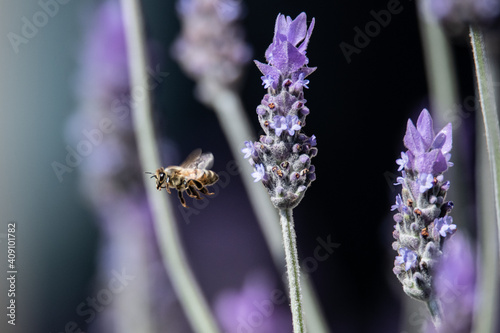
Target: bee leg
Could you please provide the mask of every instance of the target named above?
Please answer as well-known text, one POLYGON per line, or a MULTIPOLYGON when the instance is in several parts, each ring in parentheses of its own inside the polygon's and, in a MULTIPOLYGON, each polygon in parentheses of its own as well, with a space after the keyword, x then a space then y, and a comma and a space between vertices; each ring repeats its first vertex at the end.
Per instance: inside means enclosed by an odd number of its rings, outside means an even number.
POLYGON ((212 195, 215 193, 213 192, 209 192, 207 188, 205 187, 201 187, 203 188, 199 189, 203 194, 208 195, 212 195))
POLYGON ((203 184, 197 180, 193 179, 191 179, 190 182, 191 183, 195 185, 198 190, 202 190, 201 189, 203 186, 203 184))
MULTIPOLYGON (((204 187, 202 183, 196 180, 192 179, 189 181, 191 189, 195 189, 194 188, 192 184, 194 184, 198 190, 202 192, 203 194, 208 195, 215 194, 213 193, 209 193, 205 187, 204 187)), ((194 192, 196 192, 195 190, 194 192)))
POLYGON ((187 207, 186 202, 183 196, 183 192, 182 191, 178 191, 178 196, 181 203, 183 207, 188 208, 188 205, 187 207))
POLYGON ((208 191, 208 190, 203 184, 196 180, 192 180, 192 182, 196 185, 197 189, 203 193, 203 194, 207 195, 211 195, 215 194, 208 191))
POLYGON ((189 197, 193 198, 200 199, 198 193, 197 194, 196 189, 191 186, 190 186, 186 189, 186 193, 187 193, 189 197))
POLYGON ((165 189, 169 195, 170 193, 171 195, 171 192, 168 186, 167 185, 163 186, 157 190, 161 190, 161 188, 165 188, 165 189))
POLYGON ((193 194, 191 195, 190 196, 199 200, 201 200, 202 199, 196 189, 196 188, 191 185, 191 187, 190 185, 187 191, 189 191, 193 194))

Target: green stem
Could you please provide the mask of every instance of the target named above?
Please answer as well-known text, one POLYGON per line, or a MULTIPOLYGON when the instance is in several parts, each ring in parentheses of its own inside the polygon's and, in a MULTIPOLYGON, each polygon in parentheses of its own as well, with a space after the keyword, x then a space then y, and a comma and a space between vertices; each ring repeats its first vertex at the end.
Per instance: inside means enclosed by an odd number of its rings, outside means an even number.
POLYGON ((435 327, 438 328, 440 327, 442 320, 442 316, 440 304, 437 298, 431 296, 428 302, 426 303, 432 318, 435 327))
POLYGON ((280 223, 282 228, 283 240, 289 286, 290 304, 292 313, 293 325, 293 333, 305 333, 306 331, 304 322, 304 318, 302 300, 302 296, 300 282, 300 270, 297 251, 296 240, 296 235, 294 229, 294 223, 292 213, 292 209, 279 209, 280 223))
POLYGON ((470 32, 475 64, 480 104, 485 128, 486 140, 488 150, 490 165, 493 176, 495 204, 497 225, 500 223, 500 136, 500 131, 497 111, 494 94, 492 75, 485 52, 483 36, 477 28, 471 27, 470 32))
MULTIPOLYGON (((475 332, 489 332, 494 330, 496 322, 496 311, 498 304, 498 290, 497 275, 490 272, 498 272, 500 243, 500 137, 500 131, 497 111, 494 94, 492 72, 485 49, 485 43, 483 35, 479 28, 470 26, 470 34, 477 79, 479 98, 485 131, 486 145, 492 178, 495 216, 497 225, 495 230, 492 225, 493 221, 481 217, 480 224, 480 233, 486 242, 481 242, 482 250, 482 259, 478 285, 480 301, 474 319, 473 328, 475 332), (497 237, 488 237, 489 231, 496 231, 497 237), (494 250, 495 256, 490 252, 494 250)), ((488 191, 485 196, 491 196, 488 191)))
MULTIPOLYGON (((250 175, 253 171, 253 167, 242 158, 241 147, 244 141, 256 137, 249 124, 251 123, 247 116, 238 94, 234 91, 221 86, 208 78, 200 83, 205 96, 210 96, 210 99, 205 100, 215 112, 221 125, 234 158, 238 160, 243 183, 265 239, 276 267, 281 270, 284 264, 284 250, 281 244, 281 231, 278 223, 272 223, 278 219, 276 210, 270 201, 267 191, 263 186, 257 186, 250 175)), ((315 292, 312 282, 304 279, 302 286, 303 304, 308 314, 306 325, 309 331, 317 333, 326 333, 330 332, 315 292)))
MULTIPOLYGON (((170 203, 164 196, 157 192, 154 185, 150 183, 150 179, 145 176, 146 194, 150 203, 158 242, 164 263, 185 313, 195 332, 204 333, 218 333, 219 331, 201 291, 191 271, 184 253, 170 203)), ((152 170, 159 167, 161 163, 154 133, 154 127, 151 118, 151 104, 148 92, 148 85, 146 67, 147 63, 142 17, 139 0, 122 0, 121 4, 123 13, 129 65, 131 88, 144 91, 143 95, 131 102, 133 123, 136 135, 140 161, 145 170, 152 170)))

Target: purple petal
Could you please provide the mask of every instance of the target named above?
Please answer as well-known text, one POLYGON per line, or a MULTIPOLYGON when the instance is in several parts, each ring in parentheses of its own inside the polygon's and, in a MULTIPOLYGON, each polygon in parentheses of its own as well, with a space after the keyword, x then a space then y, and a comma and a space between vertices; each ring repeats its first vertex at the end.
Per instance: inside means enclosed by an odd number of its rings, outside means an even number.
POLYGON ((432 174, 433 173, 434 165, 437 159, 439 151, 440 150, 436 149, 430 152, 426 153, 424 153, 416 157, 415 164, 414 168, 420 173, 432 174))
POLYGON ((274 79, 279 78, 280 73, 279 72, 276 68, 267 64, 262 63, 256 60, 253 61, 264 76, 269 75, 274 79))
POLYGON ((413 169, 414 167, 415 162, 415 158, 414 154, 410 151, 408 150, 406 153, 408 157, 408 161, 406 165, 407 168, 409 169, 413 169))
POLYGON ((395 260, 394 264, 395 262, 395 265, 402 265, 400 264, 404 263, 404 261, 403 256, 396 256, 395 260))
POLYGON ((446 137, 446 139, 442 145, 441 149, 443 153, 444 154, 445 154, 451 151, 452 147, 452 124, 450 123, 448 123, 437 135, 436 137, 440 135, 440 134, 444 134, 446 137))
POLYGON ((254 60, 254 62, 263 75, 268 78, 269 81, 272 81, 271 88, 276 89, 277 87, 277 83, 279 80, 281 74, 279 70, 276 68, 267 64, 262 63, 256 60, 254 60))
POLYGON ((298 48, 299 52, 300 52, 303 54, 305 54, 306 49, 315 24, 315 19, 313 18, 310 25, 305 38, 304 40, 298 48))
POLYGON ((446 140, 446 135, 443 133, 438 133, 434 139, 431 146, 432 149, 441 149, 443 146, 446 140))
POLYGON ((306 14, 303 12, 297 16, 291 23, 288 28, 288 31, 287 38, 290 43, 295 46, 301 41, 303 40, 306 34, 306 29, 307 25, 306 18, 307 20, 306 14))
POLYGON ((294 72, 301 68, 302 67, 307 63, 307 57, 303 54, 293 45, 289 43, 286 43, 287 49, 287 56, 289 64, 289 70, 290 72, 294 72))
POLYGON ((418 180, 419 190, 420 193, 423 193, 434 186, 433 182, 434 178, 432 174, 421 173, 419 176, 418 180))
POLYGON ((425 150, 426 150, 430 147, 432 142, 434 138, 433 122, 432 118, 427 109, 423 109, 417 121, 417 129, 421 136, 425 145, 425 150))
POLYGON ((284 42, 279 45, 273 49, 272 54, 273 54, 272 65, 273 65, 286 76, 290 73, 296 71, 302 67, 306 62, 306 57, 297 50, 297 48, 288 42, 284 42))
MULTIPOLYGON (((278 14, 275 25, 275 38, 278 36, 282 35, 286 35, 289 23, 287 22, 287 17, 286 16, 282 14, 278 14)), ((291 18, 289 17, 288 17, 289 20, 291 18)))
POLYGON ((448 169, 448 165, 447 161, 445 157, 442 153, 441 150, 434 150, 437 151, 437 155, 434 162, 432 166, 432 173, 435 175, 439 174, 447 170, 448 169))
POLYGON ((305 78, 315 71, 318 68, 316 67, 303 67, 301 68, 292 74, 292 81, 297 82, 301 74, 305 74, 303 78, 305 78))
POLYGON ((409 119, 407 124, 407 128, 406 133, 404 137, 404 145, 415 154, 422 153, 426 152, 426 147, 422 137, 420 133, 419 133, 411 120, 412 119, 409 119))
POLYGON ((406 259, 405 270, 408 271, 411 267, 415 265, 416 261, 417 258, 415 253, 412 251, 408 251, 408 253, 406 253, 406 259))

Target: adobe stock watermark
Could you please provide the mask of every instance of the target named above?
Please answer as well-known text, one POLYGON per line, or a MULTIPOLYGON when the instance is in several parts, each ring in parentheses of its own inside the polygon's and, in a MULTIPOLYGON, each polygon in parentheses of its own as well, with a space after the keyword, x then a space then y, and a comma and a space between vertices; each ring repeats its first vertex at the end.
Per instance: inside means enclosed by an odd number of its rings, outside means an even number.
POLYGON ((373 38, 376 38, 382 31, 385 28, 391 23, 393 16, 401 13, 404 9, 399 0, 389 0, 387 4, 386 9, 382 9, 377 11, 373 10, 370 11, 370 15, 373 19, 364 24, 361 28, 357 25, 353 29, 355 33, 353 39, 352 44, 342 41, 339 46, 348 64, 352 63, 352 57, 354 54, 358 54, 369 45, 373 38))
MULTIPOLYGON (((126 288, 135 278, 135 276, 127 274, 126 270, 123 269, 119 272, 114 270, 111 272, 113 276, 108 282, 107 286, 101 289, 92 297, 90 296, 76 306, 75 311, 78 316, 86 323, 89 324, 94 321, 98 313, 101 313, 105 308, 111 304, 117 295, 123 292, 126 288)), ((68 321, 65 325, 63 330, 56 333, 82 333, 84 332, 76 321, 68 321)))
POLYGON ((23 44, 28 44, 30 40, 36 37, 41 29, 45 27, 49 22, 53 18, 58 14, 62 5, 65 5, 72 0, 39 0, 37 5, 41 8, 29 17, 23 16, 21 20, 20 30, 16 33, 12 31, 8 32, 6 36, 8 39, 14 52, 18 54, 20 50, 20 46, 23 44))
MULTIPOLYGON (((273 314, 277 305, 281 305, 288 301, 287 293, 279 289, 275 289, 271 291, 268 299, 258 301, 256 300, 252 303, 255 309, 247 313, 245 317, 238 317, 237 333, 251 333, 258 332, 258 328, 262 326, 273 314)), ((330 233, 324 240, 321 236, 316 238, 318 245, 314 248, 312 256, 306 257, 300 261, 301 273, 301 280, 307 279, 309 275, 317 270, 320 262, 326 261, 335 251, 342 244, 332 242, 330 233)), ((286 271, 282 277, 287 285, 286 271)))
MULTIPOLYGON (((231 178, 240 174, 240 168, 235 160, 230 160, 226 165, 225 170, 219 171, 216 172, 220 179, 214 184, 209 187, 209 191, 213 192, 214 194, 209 196, 205 195, 202 200, 192 200, 188 208, 184 208, 180 203, 177 206, 180 212, 185 223, 189 225, 191 216, 200 214, 200 212, 210 204, 211 200, 217 197, 222 189, 226 188, 231 182, 231 178)), ((175 189, 173 193, 174 195, 175 189)))
POLYGON ((95 148, 101 144, 106 136, 114 132, 117 127, 117 123, 129 118, 131 114, 131 110, 137 102, 142 101, 148 92, 154 90, 170 74, 167 72, 162 72, 158 64, 154 69, 147 67, 149 78, 147 87, 139 86, 135 86, 130 90, 130 94, 123 94, 114 99, 111 103, 110 117, 102 117, 96 127, 89 129, 83 129, 82 134, 83 138, 73 147, 69 145, 66 146, 67 153, 64 162, 54 161, 51 164, 54 173, 60 183, 64 181, 63 177, 66 173, 70 173, 82 163, 85 158, 92 154, 95 148))

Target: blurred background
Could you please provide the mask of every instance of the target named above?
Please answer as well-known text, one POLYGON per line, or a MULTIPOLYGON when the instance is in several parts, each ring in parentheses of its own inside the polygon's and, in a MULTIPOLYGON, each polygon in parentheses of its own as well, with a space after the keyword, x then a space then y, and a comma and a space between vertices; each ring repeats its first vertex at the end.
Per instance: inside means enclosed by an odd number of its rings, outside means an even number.
MULTIPOLYGON (((7 324, 4 313, 0 325, 1 332, 191 332, 161 262, 141 181, 145 170, 139 165, 127 102, 128 86, 125 48, 116 4, 109 1, 3 1, 0 10, 0 196, 0 297, 3 309, 6 305, 6 243, 7 223, 15 221, 17 242, 16 327, 7 324)), ((309 66, 318 66, 305 93, 310 112, 305 133, 317 135, 319 154, 314 160, 317 178, 298 207, 294 210, 300 260, 306 259, 306 277, 314 284, 331 332, 418 332, 427 315, 407 298, 392 270, 395 253, 391 248, 393 223, 390 208, 399 189, 394 186, 407 118, 415 119, 424 107, 432 112, 415 1, 401 1, 386 26, 379 26, 363 45, 356 47, 356 34, 374 20, 374 14, 393 6, 396 1, 253 1, 244 2, 243 30, 252 52, 251 58, 264 62, 264 52, 272 40, 275 19, 279 12, 294 17, 303 11, 317 20, 308 48, 309 66), (314 259, 315 248, 334 242, 335 247, 322 262, 314 259)), ((179 210, 176 196, 158 192, 173 203, 182 239, 194 273, 217 317, 228 332, 291 332, 287 302, 276 304, 272 314, 262 314, 263 324, 250 329, 235 319, 259 309, 254 303, 269 298, 274 290, 287 290, 272 260, 240 179, 251 175, 229 174, 226 187, 202 206, 187 199, 192 211, 179 210)), ((185 75, 171 55, 171 48, 181 29, 173 1, 142 0, 151 61, 151 92, 164 165, 178 164, 196 147, 215 155, 214 171, 228 171, 228 163, 234 160, 214 112, 195 99, 195 83, 185 75)), ((459 93, 456 108, 463 111, 452 120, 466 145, 453 147, 467 157, 459 162, 468 191, 474 190, 474 128, 476 120, 474 80, 467 31, 458 31, 451 40, 459 93)), ((265 94, 257 67, 248 62, 238 89, 256 134, 259 130, 255 109, 265 94)), ((454 221, 468 236, 475 237, 475 212, 473 195, 454 221)), ((435 129, 440 130, 446 123, 435 121, 435 129)), ((236 163, 247 163, 239 155, 236 163)))

